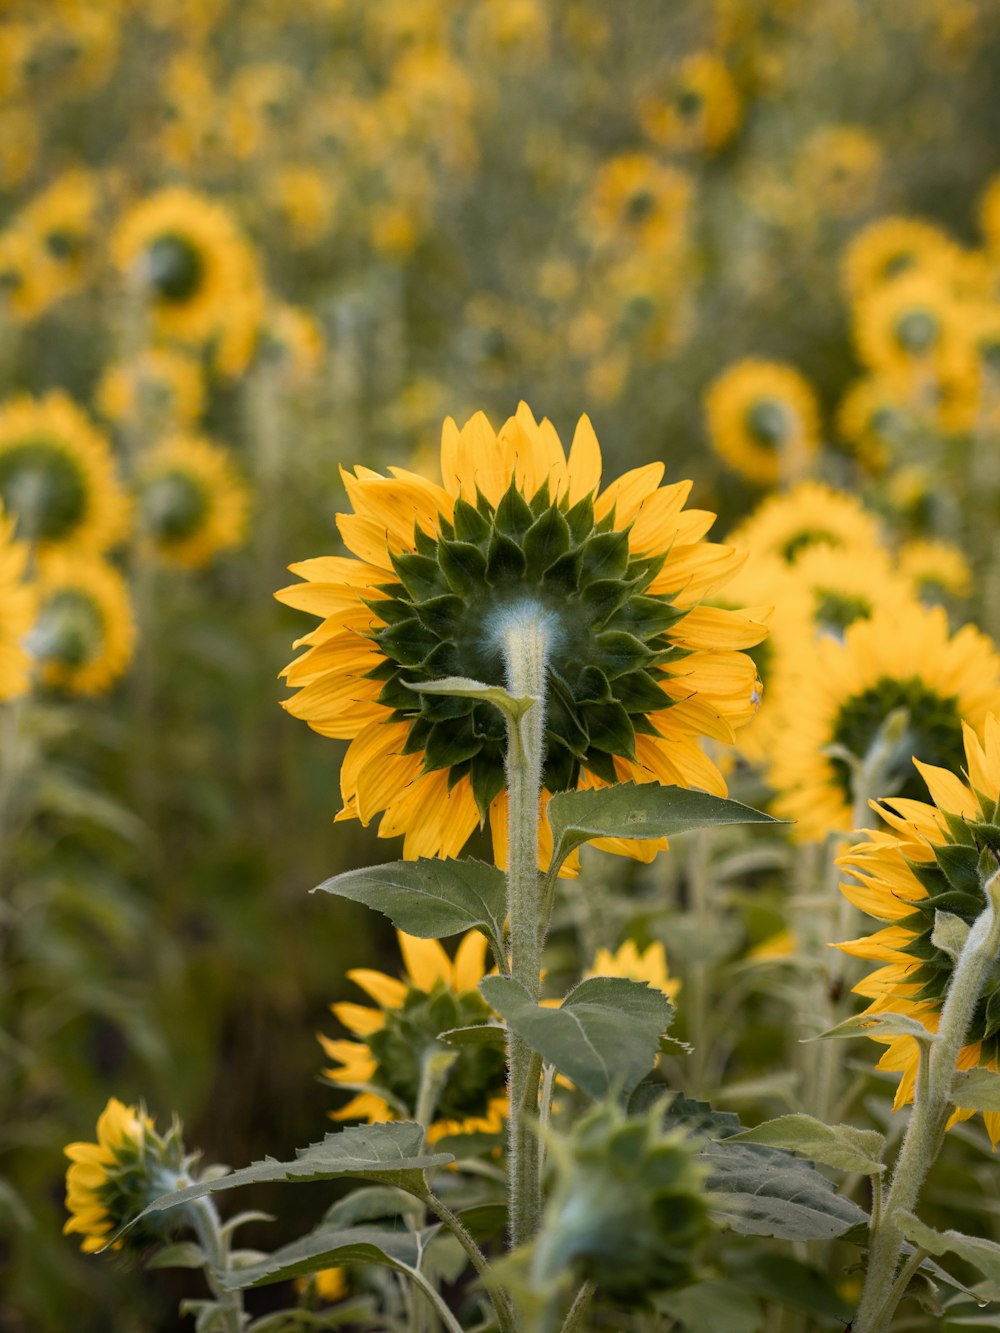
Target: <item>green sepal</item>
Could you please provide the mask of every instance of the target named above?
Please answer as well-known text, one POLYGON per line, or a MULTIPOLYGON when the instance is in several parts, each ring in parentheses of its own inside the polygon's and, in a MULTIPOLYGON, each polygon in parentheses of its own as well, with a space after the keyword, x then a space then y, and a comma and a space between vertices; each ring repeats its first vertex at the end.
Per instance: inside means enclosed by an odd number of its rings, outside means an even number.
POLYGON ((628 714, 622 705, 616 701, 604 704, 585 704, 580 708, 589 735, 591 748, 587 762, 595 749, 611 755, 621 755, 631 760, 635 760, 635 733, 628 714))
POLYGON ((597 635, 592 651, 592 661, 607 677, 610 681, 627 672, 643 668, 650 663, 654 655, 642 641, 627 632, 606 630, 597 635))
POLYGON ((454 633, 456 624, 465 608, 461 598, 450 592, 421 602, 415 603, 412 608, 423 625, 440 640, 450 640, 454 633))
POLYGON ((478 547, 470 543, 456 541, 452 542, 442 541, 438 547, 438 562, 450 588, 459 595, 468 596, 480 589, 486 577, 486 557, 478 547))
POLYGON ((395 554, 390 552, 390 557, 393 568, 410 597, 421 602, 446 592, 448 589, 436 559, 428 555, 417 553, 407 553, 395 554))
POLYGON ((454 534, 458 540, 479 545, 489 539, 492 525, 484 515, 461 496, 455 503, 453 513, 454 534))
POLYGON ((979 852, 977 848, 951 843, 934 848, 935 859, 954 890, 964 894, 974 895, 980 890, 979 859, 979 852))
POLYGON ((529 567, 543 572, 570 549, 571 532, 567 520, 557 508, 549 507, 540 514, 523 538, 523 550, 529 567))
POLYGON ((503 589, 522 578, 527 567, 525 554, 520 545, 501 531, 494 531, 487 552, 485 572, 486 581, 493 586, 503 589))
POLYGON ((598 533, 585 543, 581 549, 581 579, 589 583, 597 580, 620 579, 625 575, 629 562, 628 530, 598 533))
POLYGON ((416 617, 412 616, 407 620, 402 620, 379 631, 375 637, 380 647, 399 664, 405 667, 414 668, 422 664, 439 645, 439 640, 434 634, 424 627, 416 617))
POLYGON ((581 605, 594 624, 603 625, 612 618, 629 595, 629 585, 619 579, 604 579, 585 584, 580 594, 581 605))
POLYGON ((510 484, 496 507, 496 528, 508 536, 519 542, 534 523, 535 517, 530 506, 519 491, 516 480, 512 478, 510 484))

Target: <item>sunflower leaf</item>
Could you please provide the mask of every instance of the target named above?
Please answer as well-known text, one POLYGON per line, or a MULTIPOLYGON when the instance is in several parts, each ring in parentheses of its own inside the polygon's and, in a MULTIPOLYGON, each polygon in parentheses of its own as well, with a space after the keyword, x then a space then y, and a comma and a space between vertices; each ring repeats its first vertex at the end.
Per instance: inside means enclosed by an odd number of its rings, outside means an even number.
MULTIPOLYGON (((250 1184, 303 1181, 343 1178, 363 1178, 394 1186, 421 1197, 425 1191, 423 1171, 446 1165, 455 1159, 449 1154, 424 1152, 424 1129, 414 1122, 392 1122, 353 1127, 326 1135, 323 1140, 299 1151, 294 1159, 284 1162, 269 1158, 218 1178, 200 1181, 183 1189, 163 1195, 145 1208, 119 1235, 148 1215, 173 1209, 203 1196, 250 1184)), ((117 1237, 109 1236, 109 1244, 117 1237)))
POLYGON ((771 816, 734 801, 718 797, 702 791, 655 784, 637 784, 629 782, 598 789, 561 792, 551 798, 547 811, 555 846, 554 863, 558 865, 577 847, 590 840, 603 838, 656 839, 721 824, 778 823, 771 816))
POLYGON ((940 1232, 926 1225, 910 1212, 898 1210, 892 1214, 893 1221, 910 1241, 920 1249, 937 1256, 951 1252, 972 1265, 988 1279, 986 1284, 976 1288, 976 1294, 985 1300, 1000 1300, 1000 1244, 981 1238, 968 1236, 954 1230, 940 1232))
POLYGON ((946 911, 936 911, 931 939, 932 944, 947 954, 956 963, 969 934, 970 927, 962 918, 946 911))
POLYGON ((794 1151, 814 1161, 842 1170, 871 1175, 881 1174, 886 1168, 881 1160, 885 1145, 884 1137, 876 1131, 860 1129, 847 1125, 830 1126, 808 1115, 795 1113, 778 1117, 729 1137, 728 1142, 751 1142, 794 1151))
POLYGON ((410 690, 420 693, 449 695, 472 698, 491 703, 516 722, 538 701, 537 696, 514 696, 502 687, 464 677, 453 676, 427 682, 404 682, 410 690))
POLYGON ((955 1072, 951 1093, 951 1099, 954 1104, 962 1109, 980 1112, 1000 1112, 1000 1075, 986 1068, 979 1068, 955 1072))
POLYGON ((444 938, 476 927, 488 937, 499 965, 505 966, 503 941, 506 910, 506 889, 503 873, 495 867, 475 860, 423 858, 349 871, 333 877, 312 889, 362 903, 388 917, 398 929, 421 938, 444 938))
POLYGON ((706 1187, 716 1193, 713 1212, 717 1219, 737 1233, 795 1240, 833 1239, 867 1218, 858 1205, 836 1193, 835 1187, 810 1164, 782 1150, 751 1143, 733 1143, 732 1137, 708 1143, 699 1157, 712 1171, 706 1187))
POLYGON ((535 1004, 524 985, 510 978, 491 976, 480 982, 480 991, 489 1004, 530 1047, 592 1097, 601 1098, 613 1092, 629 1094, 654 1065, 661 1033, 669 1026, 672 1009, 665 995, 644 983, 609 977, 596 977, 580 982, 557 1009, 535 1004))
POLYGON ((400 1224, 396 1226, 333 1228, 321 1224, 316 1230, 277 1250, 262 1261, 229 1274, 226 1285, 229 1290, 242 1290, 305 1276, 324 1268, 350 1263, 378 1264, 402 1271, 412 1270, 419 1265, 426 1245, 437 1228, 421 1232, 400 1224))
POLYGON ((918 1042, 929 1043, 937 1040, 936 1034, 932 1033, 917 1019, 912 1016, 891 1012, 872 1014, 864 1013, 850 1017, 834 1027, 805 1040, 844 1039, 862 1036, 877 1038, 903 1036, 913 1036, 918 1042))

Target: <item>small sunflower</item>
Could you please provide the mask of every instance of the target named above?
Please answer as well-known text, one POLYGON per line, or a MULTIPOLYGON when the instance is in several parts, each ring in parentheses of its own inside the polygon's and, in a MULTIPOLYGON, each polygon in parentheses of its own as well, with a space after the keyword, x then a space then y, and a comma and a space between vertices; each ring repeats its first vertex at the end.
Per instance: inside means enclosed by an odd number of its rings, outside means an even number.
POLYGON ((604 947, 597 949, 592 966, 586 973, 587 977, 616 977, 645 983, 663 993, 673 1003, 681 988, 681 980, 670 977, 664 945, 659 941, 653 941, 641 952, 633 939, 628 939, 614 952, 604 947))
POLYGON ((47 269, 47 284, 55 300, 80 287, 90 271, 98 219, 99 193, 96 176, 78 169, 66 173, 29 203, 19 216, 18 225, 35 241, 39 260, 47 269))
MULTIPOLYGON (((376 1009, 348 1002, 331 1005, 334 1015, 359 1040, 334 1040, 320 1034, 319 1040, 326 1054, 338 1064, 324 1074, 334 1085, 357 1092, 345 1106, 329 1114, 335 1119, 367 1119, 369 1123, 414 1115, 420 1094, 424 1061, 443 1049, 438 1035, 450 1029, 490 1023, 494 1015, 476 988, 485 975, 486 939, 478 930, 464 935, 453 960, 438 942, 396 932, 407 973, 401 980, 367 969, 353 969, 346 975, 376 1002, 376 1009)), ((427 1136, 430 1143, 449 1134, 479 1132, 492 1134, 501 1132, 508 1102, 504 1090, 505 1059, 502 1049, 491 1044, 462 1045, 441 1088, 427 1136)))
POLYGON ((137 479, 138 500, 146 533, 160 558, 191 570, 207 566, 220 552, 240 546, 245 536, 249 503, 248 489, 236 470, 226 450, 198 435, 175 435, 155 446, 143 460, 137 479))
POLYGON ((599 170, 591 195, 591 216, 598 239, 606 243, 636 245, 659 252, 675 248, 685 237, 693 192, 691 177, 677 168, 664 164, 649 154, 629 153, 610 158, 599 170))
POLYGON ((956 260, 958 249, 954 242, 940 229, 922 220, 903 216, 887 216, 867 225, 855 235, 843 257, 844 282, 849 296, 853 301, 906 273, 934 269, 948 268, 956 260))
MULTIPOLYGON (((448 419, 440 448, 443 486, 394 467, 389 478, 363 467, 342 475, 355 513, 338 516, 338 526, 352 557, 324 557, 291 567, 308 582, 279 592, 279 599, 324 619, 303 641, 309 649, 283 673, 298 693, 284 706, 324 735, 352 740, 341 771, 344 808, 338 818, 357 817, 366 823, 382 810, 380 836, 405 835, 404 856, 455 856, 478 824, 490 817, 498 860, 506 849, 505 728, 499 712, 487 703, 416 692, 411 684, 457 675, 504 684, 502 637, 507 618, 521 607, 541 607, 549 621, 545 787, 548 792, 626 780, 664 782, 725 793, 725 782, 698 743, 703 734, 728 742, 753 715, 757 682, 753 663, 739 650, 762 639, 766 628, 738 613, 697 604, 727 582, 741 561, 733 551, 701 542, 715 516, 683 509, 690 482, 661 487, 662 462, 635 469, 601 491, 601 451, 586 416, 579 422, 568 460, 551 422, 538 423, 524 404, 497 434, 479 413, 461 431, 448 419)), ((650 859, 657 844, 630 844, 617 849, 650 859)))
POLYGON ((201 369, 195 361, 179 352, 163 347, 151 347, 131 362, 114 364, 105 371, 97 388, 96 403, 102 416, 115 423, 143 423, 157 435, 160 428, 188 425, 199 418, 204 408, 205 388, 201 369))
POLYGON ((893 796, 908 799, 920 790, 913 758, 957 770, 962 760, 962 720, 979 729, 990 711, 1000 711, 1000 659, 991 641, 969 624, 951 636, 943 608, 926 609, 915 602, 854 622, 840 640, 825 636, 800 663, 797 688, 784 718, 781 746, 774 757, 770 776, 777 795, 773 808, 783 817, 797 820, 796 836, 804 841, 821 840, 830 830, 850 831, 854 794, 851 768, 842 753, 863 761, 890 715, 905 709, 905 732, 885 766, 885 787, 893 786, 893 796))
POLYGON ((913 540, 903 545, 898 552, 898 566, 900 574, 910 582, 913 592, 921 599, 936 599, 942 596, 962 598, 968 596, 971 586, 971 571, 967 560, 959 548, 946 542, 926 540, 913 540))
MULTIPOLYGON (((867 832, 867 841, 854 846, 838 861, 854 878, 840 887, 845 896, 863 912, 886 923, 884 930, 837 946, 851 955, 884 964, 853 988, 871 1001, 865 1015, 890 1011, 918 1018, 931 1032, 936 1031, 954 968, 954 959, 932 941, 936 912, 940 907, 970 926, 987 905, 979 881, 980 839, 963 821, 997 823, 1000 797, 1000 722, 991 711, 981 725, 981 737, 971 725, 963 725, 963 741, 952 767, 915 763, 934 804, 914 799, 889 798, 874 804, 888 828, 867 832), (966 774, 966 782, 956 775, 959 768, 966 774)), ((957 1063, 959 1070, 980 1066, 1000 1071, 1000 1008, 996 999, 1000 983, 994 974, 978 1004, 957 1063)), ((913 1100, 919 1058, 917 1044, 909 1037, 872 1037, 887 1047, 877 1067, 901 1073, 894 1104, 897 1109, 913 1100)), ((983 1119, 994 1148, 1000 1140, 1000 1112, 986 1112, 983 1119)), ((970 1117, 975 1112, 959 1109, 950 1122, 970 1117)))
POLYGON ((804 482, 786 493, 768 498, 730 534, 730 541, 741 549, 759 555, 771 555, 793 566, 809 548, 825 545, 839 550, 852 548, 881 549, 878 522, 854 496, 815 482, 804 482))
POLYGON ((795 177, 800 197, 809 201, 823 213, 837 217, 852 217, 865 210, 871 204, 883 162, 882 151, 876 140, 865 130, 851 125, 826 125, 810 135, 801 146, 796 165, 795 177))
POLYGON ((880 470, 891 457, 898 456, 921 415, 921 396, 910 375, 882 372, 861 377, 850 385, 840 403, 837 414, 838 433, 852 448, 861 461, 872 468, 880 470))
POLYGON ((250 247, 228 212, 221 206, 184 187, 169 187, 137 203, 123 218, 111 239, 112 253, 121 272, 147 294, 159 333, 190 342, 204 342, 227 324, 230 303, 260 284, 256 262, 250 247))
POLYGON ((724 62, 712 52, 702 51, 688 55, 669 79, 668 96, 650 96, 640 103, 639 114, 643 129, 655 144, 671 150, 695 150, 712 153, 724 146, 739 128, 742 112, 740 96, 732 76, 724 62))
POLYGON ((92 695, 109 690, 128 666, 134 650, 135 629, 128 589, 120 573, 103 558, 75 553, 50 555, 41 559, 38 578, 39 612, 26 644, 38 664, 42 683, 77 694, 92 695))
POLYGON ((794 566, 794 576, 804 587, 809 598, 811 620, 817 633, 841 636, 855 621, 868 619, 878 611, 905 604, 913 597, 910 582, 894 570, 887 551, 869 548, 834 549, 829 546, 821 545, 805 551, 794 566))
POLYGON ((814 391, 806 379, 793 367, 780 363, 748 359, 731 366, 713 381, 706 392, 705 403, 710 438, 719 455, 750 480, 769 486, 798 477, 806 470, 819 444, 818 407, 814 391))
POLYGON ((46 263, 44 254, 40 252, 38 239, 21 226, 10 226, 0 234, 0 312, 18 322, 31 322, 45 312, 60 296, 52 266, 46 263))
MULTIPOLYGON (((191 1159, 185 1157, 177 1121, 164 1137, 157 1133, 153 1122, 142 1107, 128 1106, 111 1097, 97 1122, 97 1143, 79 1142, 69 1144, 64 1151, 71 1163, 66 1175, 66 1204, 71 1215, 64 1227, 64 1234, 78 1233, 83 1237, 81 1247, 85 1253, 95 1253, 107 1245, 112 1235, 140 1214, 146 1206, 161 1195, 175 1189, 191 1159)), ((155 1218, 146 1220, 126 1237, 113 1242, 113 1248, 145 1248, 151 1241, 164 1239, 173 1228, 173 1218, 167 1212, 159 1222, 155 1218)))
POLYGON ((21 695, 30 689, 31 659, 25 647, 24 641, 34 622, 36 610, 36 590, 27 577, 28 547, 14 539, 12 522, 4 517, 0 508, 0 703, 21 695))
POLYGON ((17 523, 19 537, 35 541, 42 552, 70 546, 97 552, 106 551, 123 536, 128 521, 128 504, 116 476, 110 445, 66 394, 54 391, 40 399, 24 395, 0 405, 0 499, 17 523))
POLYGON ((316 244, 329 232, 335 216, 337 201, 334 185, 328 174, 309 166, 284 165, 274 171, 265 181, 265 194, 270 212, 281 227, 284 241, 293 248, 307 248, 316 244))
POLYGON ((919 271, 904 275, 859 297, 854 306, 854 331, 859 357, 865 365, 874 370, 905 372, 921 371, 937 379, 951 378, 963 371, 974 381, 975 367, 969 351, 964 311, 941 274, 919 271))

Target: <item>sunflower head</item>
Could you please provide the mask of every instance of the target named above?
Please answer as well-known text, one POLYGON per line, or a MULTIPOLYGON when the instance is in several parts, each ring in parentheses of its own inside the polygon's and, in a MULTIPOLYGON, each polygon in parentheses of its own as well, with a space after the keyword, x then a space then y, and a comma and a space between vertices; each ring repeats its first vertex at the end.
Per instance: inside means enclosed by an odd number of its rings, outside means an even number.
POLYGON ((742 113, 740 95, 731 74, 723 61, 711 51, 693 52, 685 58, 671 78, 667 97, 652 95, 640 102, 639 113, 643 128, 653 142, 672 150, 693 150, 715 152, 731 139, 739 125, 742 113))
POLYGON ((596 951, 592 967, 585 976, 618 977, 645 983, 663 993, 671 1002, 675 1000, 681 986, 680 979, 670 978, 664 946, 661 941, 654 941, 641 951, 633 940, 627 939, 615 953, 603 947, 596 951))
POLYGON ((696 741, 700 733, 727 739, 753 715, 756 678, 751 660, 736 650, 763 638, 765 628, 734 612, 696 606, 737 567, 733 552, 700 543, 714 516, 682 510, 690 483, 659 487, 663 464, 636 469, 599 494, 600 452, 588 420, 581 419, 568 461, 551 423, 538 424, 524 406, 496 435, 481 414, 460 431, 448 421, 442 446, 442 486, 394 468, 388 478, 361 467, 343 478, 356 512, 339 518, 340 533, 359 561, 329 557, 294 567, 312 586, 284 590, 281 599, 326 618, 304 641, 310 648, 284 673, 300 693, 286 706, 323 733, 354 740, 341 773, 346 813, 366 820, 383 809, 382 835, 406 832, 405 856, 455 854, 488 814, 503 854, 505 728, 499 711, 480 700, 420 691, 419 687, 452 675, 505 685, 504 645, 510 626, 528 614, 543 625, 547 643, 545 792, 633 779, 694 785, 717 791, 725 786, 696 741))
MULTIPOLYGON (((883 964, 854 988, 871 1001, 865 1013, 896 1012, 915 1016, 935 1032, 955 967, 955 952, 939 934, 943 913, 950 922, 953 935, 971 926, 988 905, 984 886, 1000 866, 1000 719, 990 712, 980 734, 967 724, 963 728, 964 754, 948 768, 915 763, 934 803, 892 797, 876 803, 887 830, 869 832, 867 841, 851 848, 839 861, 854 877, 841 885, 842 892, 863 911, 887 924, 878 933, 838 945, 847 953, 883 964), (965 780, 956 775, 962 762, 965 780)), ((982 1066, 1000 1071, 1000 970, 994 968, 978 1003, 957 1062, 959 1068, 982 1066)), ((903 1072, 895 1106, 912 1101, 918 1056, 916 1044, 909 1037, 874 1037, 888 1046, 879 1067, 903 1072)), ((983 1115, 993 1144, 1000 1140, 1000 1112, 983 1115)), ((957 1119, 973 1114, 959 1111, 957 1119)))
MULTIPOLYGON (((97 1142, 68 1144, 65 1152, 71 1163, 66 1175, 66 1203, 71 1215, 64 1228, 64 1234, 80 1233, 84 1252, 93 1253, 106 1247, 112 1235, 133 1220, 156 1198, 177 1188, 192 1159, 185 1155, 180 1123, 175 1120, 165 1135, 159 1134, 143 1107, 127 1106, 112 1097, 97 1121, 97 1142)), ((148 1219, 114 1242, 112 1248, 139 1251, 171 1234, 176 1222, 173 1210, 148 1219)))
POLYGON ((128 666, 134 649, 135 629, 128 589, 119 571, 100 557, 54 554, 41 559, 38 579, 39 601, 38 616, 25 642, 38 665, 43 683, 78 694, 95 694, 110 689, 128 666))
POLYGON ((455 1028, 486 1025, 494 1015, 476 988, 485 971, 485 938, 476 930, 463 937, 453 961, 438 942, 397 933, 407 973, 402 980, 364 969, 354 969, 347 975, 377 1003, 374 1009, 351 1003, 333 1004, 334 1015, 359 1041, 319 1038, 325 1053, 340 1064, 324 1073, 335 1086, 353 1088, 358 1095, 332 1115, 336 1119, 364 1117, 371 1121, 415 1115, 427 1080, 434 1078, 435 1061, 443 1069, 434 1104, 434 1121, 427 1135, 432 1142, 446 1134, 479 1131, 493 1134, 500 1130, 505 1107, 503 1045, 484 1042, 453 1047, 441 1042, 439 1035, 455 1028))
POLYGON ((238 546, 244 536, 248 507, 248 491, 224 449, 199 435, 179 435, 168 438, 152 449, 144 461, 138 478, 139 504, 147 537, 158 555, 167 562, 192 569, 205 567, 219 552, 238 546))
POLYGON ((819 426, 817 401, 809 382, 793 367, 778 363, 746 359, 726 369, 708 388, 705 401, 711 442, 721 456, 752 481, 769 485, 801 475, 818 446, 819 426))

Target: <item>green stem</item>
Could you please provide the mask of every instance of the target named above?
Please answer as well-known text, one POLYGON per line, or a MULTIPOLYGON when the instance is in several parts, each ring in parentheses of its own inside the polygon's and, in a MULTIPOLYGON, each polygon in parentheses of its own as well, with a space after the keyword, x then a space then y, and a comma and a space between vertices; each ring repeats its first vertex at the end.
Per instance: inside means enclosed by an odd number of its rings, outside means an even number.
POLYGON ((596 1284, 592 1282, 586 1282, 580 1287, 561 1327, 560 1333, 572 1333, 581 1326, 581 1322, 592 1300, 596 1290, 596 1284))
MULTIPOLYGON (((512 978, 521 983, 535 1002, 540 996, 541 943, 538 859, 538 833, 543 761, 547 639, 544 613, 534 606, 507 621, 501 634, 508 689, 515 696, 531 696, 538 700, 516 721, 508 717, 507 784, 509 807, 507 890, 512 978)), ((508 1163, 511 1248, 529 1241, 540 1225, 541 1194, 537 1149, 529 1122, 537 1108, 540 1061, 528 1045, 515 1034, 508 1032, 508 1163)))
POLYGON ((425 1204, 444 1224, 460 1244, 479 1276, 483 1279, 493 1304, 501 1330, 505 1333, 516 1333, 511 1306, 506 1296, 496 1288, 490 1278, 490 1265, 485 1255, 458 1216, 433 1192, 429 1192, 424 1200, 425 1204))
MULTIPOLYGON (((686 982, 685 1006, 693 1049, 690 1059, 690 1078, 694 1096, 706 1096, 710 1090, 707 1085, 711 1044, 709 1014, 709 962, 698 952, 691 965, 686 982)), ((687 867, 691 912, 700 949, 704 941, 711 939, 715 916, 710 871, 710 844, 707 832, 703 830, 693 833, 687 867)))
POLYGON ((438 1316, 449 1333, 464 1333, 461 1326, 440 1295, 429 1281, 420 1271, 405 1264, 399 1263, 399 1271, 405 1273, 424 1295, 438 1316))
POLYGON ((939 1151, 954 1104, 952 1096, 956 1064, 981 995, 1000 950, 1000 872, 995 873, 984 887, 988 906, 975 921, 958 958, 939 1021, 938 1033, 927 1052, 923 1044, 912 1112, 879 1224, 873 1231, 869 1264, 853 1333, 885 1333, 903 1293, 896 1280, 905 1239, 895 1219, 900 1212, 913 1212, 927 1175, 939 1151))
POLYGON ((226 1333, 241 1333, 245 1325, 241 1291, 228 1291, 224 1284, 229 1272, 228 1244, 220 1229, 220 1220, 214 1204, 210 1197, 203 1197, 187 1203, 188 1214, 208 1259, 205 1269, 206 1280, 216 1300, 226 1333))

